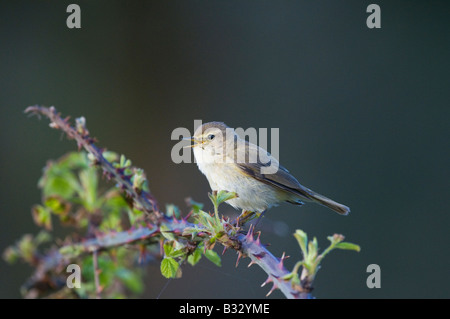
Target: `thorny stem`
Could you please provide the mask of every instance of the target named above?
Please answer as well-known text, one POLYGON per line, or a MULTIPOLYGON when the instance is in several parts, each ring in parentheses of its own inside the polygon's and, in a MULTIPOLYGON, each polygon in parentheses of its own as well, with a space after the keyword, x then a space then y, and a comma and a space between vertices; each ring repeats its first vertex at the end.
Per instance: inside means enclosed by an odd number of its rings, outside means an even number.
POLYGON ((147 212, 152 222, 157 224, 162 216, 159 211, 156 199, 148 192, 143 190, 137 191, 133 186, 132 182, 123 173, 123 172, 117 169, 108 161, 102 155, 103 151, 94 144, 95 140, 89 136, 89 132, 81 121, 77 121, 77 128, 72 127, 68 122, 69 118, 63 119, 61 117, 54 107, 47 108, 36 105, 28 107, 24 112, 27 113, 42 114, 49 118, 51 122, 50 127, 64 131, 69 138, 76 140, 79 148, 83 147, 83 148, 94 156, 97 162, 110 177, 114 178, 143 210, 147 212))
MULTIPOLYGON (((135 203, 148 213, 152 223, 145 227, 117 233, 107 233, 100 236, 75 245, 79 249, 79 253, 74 256, 65 256, 58 251, 54 251, 39 260, 35 273, 29 281, 28 286, 38 285, 46 276, 48 272, 62 264, 68 264, 71 258, 77 257, 81 253, 93 252, 94 268, 97 297, 100 297, 101 288, 98 276, 99 272, 98 265, 98 252, 112 247, 119 246, 151 238, 160 233, 160 228, 162 224, 176 235, 182 236, 183 228, 200 226, 189 223, 186 219, 178 220, 170 218, 159 212, 156 200, 150 193, 142 190, 138 191, 134 188, 130 179, 103 157, 102 152, 94 143, 94 139, 90 137, 83 120, 78 120, 76 129, 70 126, 68 122, 69 118, 62 119, 54 107, 47 108, 35 105, 28 107, 24 112, 45 115, 51 120, 50 127, 63 130, 68 137, 76 140, 79 148, 83 147, 94 156, 98 165, 114 179, 118 182, 135 203)), ((310 290, 304 288, 300 285, 295 285, 290 281, 282 278, 290 272, 283 266, 284 256, 280 259, 274 256, 260 243, 259 235, 255 241, 251 227, 246 236, 242 234, 222 240, 218 239, 226 248, 232 248, 238 251, 238 262, 241 257, 250 257, 251 261, 250 265, 257 264, 268 274, 268 278, 263 285, 273 281, 273 286, 268 295, 278 287, 287 298, 310 298, 310 290)), ((253 216, 250 214, 238 222, 241 226, 253 216)), ((215 208, 216 219, 219 213, 215 208)))
POLYGON ((273 285, 267 296, 271 294, 277 288, 289 299, 311 299, 311 289, 299 285, 295 285, 289 280, 282 279, 283 277, 291 273, 284 266, 284 260, 288 257, 283 256, 280 258, 275 257, 271 252, 267 250, 265 246, 261 245, 259 235, 255 240, 253 236, 253 230, 251 227, 247 235, 240 234, 237 239, 242 244, 241 249, 243 254, 250 257, 251 261, 249 267, 254 264, 256 264, 262 268, 268 275, 267 280, 261 285, 263 286, 269 283, 273 283, 273 285))
POLYGON ((213 202, 214 208, 214 212, 215 218, 217 223, 220 223, 219 213, 218 208, 218 206, 216 202, 213 202))
MULTIPOLYGON (((256 264, 267 273, 268 277, 263 286, 268 283, 273 283, 272 289, 268 293, 269 296, 277 287, 288 299, 302 299, 311 298, 310 292, 310 288, 294 285, 288 280, 284 280, 283 277, 290 273, 284 266, 283 262, 287 257, 277 258, 260 242, 259 233, 255 240, 252 227, 247 234, 240 234, 234 238, 228 238, 229 241, 217 240, 226 247, 236 249, 239 255, 237 265, 242 257, 249 257, 251 260, 249 266, 256 264)), ((38 266, 35 274, 28 283, 29 286, 39 285, 40 281, 45 279, 47 273, 56 267, 61 265, 65 266, 69 264, 71 260, 80 256, 81 254, 92 253, 94 261, 94 271, 97 296, 98 298, 101 291, 101 287, 98 281, 98 264, 97 260, 98 252, 116 247, 148 240, 160 234, 161 230, 155 226, 152 228, 144 227, 116 233, 107 233, 100 236, 75 245, 77 253, 71 256, 65 256, 58 252, 55 252, 44 257, 38 266)), ((186 219, 177 220, 172 218, 163 220, 165 232, 169 231, 178 236, 182 236, 183 229, 189 227, 200 226, 189 223, 186 219)))

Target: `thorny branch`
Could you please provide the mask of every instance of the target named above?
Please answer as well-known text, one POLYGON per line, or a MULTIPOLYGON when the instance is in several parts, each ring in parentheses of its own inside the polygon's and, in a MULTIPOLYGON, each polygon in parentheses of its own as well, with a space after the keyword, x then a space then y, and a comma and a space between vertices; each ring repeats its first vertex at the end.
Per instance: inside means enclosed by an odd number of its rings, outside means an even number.
MULTIPOLYGON (((136 208, 146 212, 149 220, 146 227, 131 228, 127 231, 98 233, 94 237, 72 245, 66 245, 57 250, 50 251, 44 256, 36 257, 36 269, 34 274, 27 283, 28 287, 39 286, 43 281, 48 282, 48 274, 56 268, 60 269, 82 254, 93 254, 94 260, 95 281, 97 297, 100 297, 101 287, 98 278, 99 272, 97 258, 98 253, 111 248, 136 243, 143 243, 147 244, 156 243, 161 240, 162 236, 156 237, 164 232, 168 232, 188 243, 187 247, 194 244, 194 249, 201 242, 206 242, 211 238, 225 246, 224 252, 228 249, 235 249, 238 254, 237 266, 241 257, 249 257, 251 261, 249 266, 256 264, 267 273, 268 277, 263 286, 270 282, 274 284, 267 295, 278 288, 288 298, 311 298, 311 285, 303 286, 301 281, 291 279, 297 275, 285 268, 283 264, 285 255, 280 258, 274 257, 260 241, 259 234, 255 240, 254 230, 251 226, 247 232, 243 231, 243 226, 232 226, 227 219, 218 217, 217 204, 215 204, 215 212, 217 224, 210 227, 205 224, 199 223, 194 224, 188 221, 189 216, 177 220, 176 215, 169 216, 159 211, 157 203, 151 193, 135 186, 130 175, 126 175, 125 170, 116 167, 103 156, 103 150, 94 145, 95 139, 91 138, 85 124, 84 118, 76 119, 76 127, 72 127, 69 123, 69 118, 62 119, 54 107, 48 108, 36 105, 28 107, 24 112, 47 116, 51 120, 50 127, 62 130, 69 138, 77 141, 79 149, 82 147, 94 157, 94 162, 103 169, 107 176, 115 180, 123 191, 131 198, 136 208), (218 235, 213 229, 217 226, 218 235)), ((205 249, 213 248, 214 244, 208 247, 205 243, 205 249)))
POLYGON ((89 132, 85 126, 85 121, 83 117, 77 119, 75 128, 69 125, 70 116, 63 119, 53 106, 48 108, 36 105, 28 107, 24 113, 41 114, 49 118, 51 122, 50 127, 64 131, 69 139, 75 139, 80 150, 82 147, 88 152, 94 156, 96 160, 96 164, 100 165, 109 177, 114 179, 120 184, 122 189, 146 212, 148 213, 152 222, 157 223, 162 216, 159 211, 156 199, 148 192, 142 190, 138 192, 133 185, 130 179, 130 177, 123 174, 123 170, 114 168, 112 164, 103 157, 103 150, 99 148, 94 144, 96 140, 90 137, 89 132))
MULTIPOLYGON (((150 227, 144 227, 116 233, 106 233, 92 239, 76 244, 68 246, 65 254, 61 254, 60 251, 54 251, 42 258, 32 278, 28 281, 27 286, 30 287, 39 286, 41 281, 47 280, 46 274, 55 268, 70 264, 71 260, 76 258, 83 254, 97 252, 124 245, 147 241, 160 235, 162 231, 160 227, 148 225, 150 227)), ((255 264, 259 266, 267 273, 268 277, 263 286, 268 283, 272 282, 273 286, 267 295, 271 294, 276 288, 280 289, 287 298, 310 298, 310 291, 306 290, 299 286, 293 286, 289 280, 284 280, 283 277, 290 273, 283 265, 284 256, 280 259, 274 256, 267 249, 260 241, 259 236, 255 239, 251 228, 248 233, 238 235, 237 238, 229 238, 221 242, 225 247, 224 253, 227 249, 235 249, 238 254, 237 267, 241 258, 246 257, 250 257, 251 261, 249 266, 255 264)), ((175 218, 165 218, 163 223, 161 224, 165 232, 169 231, 177 236, 189 238, 191 236, 183 235, 183 230, 194 225, 188 222, 186 217, 179 220, 175 218)))

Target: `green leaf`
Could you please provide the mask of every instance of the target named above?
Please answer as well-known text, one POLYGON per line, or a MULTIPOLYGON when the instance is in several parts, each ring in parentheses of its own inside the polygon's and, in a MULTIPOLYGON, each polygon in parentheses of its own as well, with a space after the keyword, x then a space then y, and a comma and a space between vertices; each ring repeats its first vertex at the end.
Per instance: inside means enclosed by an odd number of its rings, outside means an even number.
POLYGON ((55 161, 48 163, 44 170, 43 176, 40 179, 38 185, 43 191, 44 198, 54 195, 59 196, 66 200, 68 200, 72 198, 75 192, 81 192, 81 187, 73 171, 74 170, 79 170, 81 171, 89 168, 89 161, 85 152, 72 152, 55 161))
POLYGON ((198 228, 194 227, 187 227, 183 229, 182 237, 183 236, 192 235, 192 238, 194 238, 200 230, 198 228))
MULTIPOLYGON (((148 184, 147 180, 146 179, 144 171, 141 169, 134 169, 133 176, 132 174, 131 180, 133 184, 133 188, 142 191, 142 190, 146 191, 149 191, 148 184)), ((125 172, 128 174, 128 168, 125 172)))
POLYGON ((53 166, 58 169, 63 171, 67 171, 71 169, 84 169, 88 167, 89 167, 89 162, 86 151, 76 152, 75 150, 74 152, 70 152, 63 156, 55 162, 52 163, 53 166))
POLYGON ((215 206, 219 206, 221 204, 226 201, 237 197, 237 194, 233 192, 230 192, 222 190, 217 192, 215 191, 211 194, 209 194, 209 196, 212 201, 215 205, 215 206))
POLYGON ((209 249, 205 251, 204 254, 206 258, 218 266, 221 267, 221 259, 219 255, 214 251, 210 249, 209 249))
POLYGON ((168 242, 164 243, 163 247, 165 255, 165 256, 174 258, 179 257, 185 255, 185 252, 181 249, 177 249, 177 242, 171 241, 172 242, 168 242))
POLYGON ((305 255, 305 261, 308 263, 314 263, 318 253, 318 248, 317 239, 314 237, 312 241, 309 241, 308 246, 308 253, 306 257, 305 255))
POLYGON ((163 248, 165 256, 170 256, 171 253, 174 249, 172 243, 173 242, 165 242, 163 246, 163 248))
POLYGON ((94 167, 89 167, 88 169, 80 171, 79 176, 82 187, 82 192, 79 194, 83 201, 84 206, 89 212, 93 212, 97 207, 97 196, 98 178, 96 170, 94 167))
POLYGON ((3 259, 7 262, 11 264, 15 263, 20 257, 20 255, 18 251, 15 247, 11 246, 5 249, 3 253, 3 259))
POLYGON ((44 205, 54 213, 54 214, 59 215, 66 215, 70 209, 70 204, 66 202, 60 197, 54 195, 49 197, 45 198, 44 205))
POLYGON ((187 260, 190 265, 195 266, 200 260, 202 256, 202 250, 198 248, 194 250, 194 252, 190 255, 189 255, 187 260))
POLYGON ((174 258, 181 257, 185 255, 186 255, 185 251, 180 249, 176 249, 171 252, 170 257, 174 258))
POLYGON ((38 226, 42 226, 49 230, 52 229, 51 214, 49 210, 44 207, 40 205, 35 205, 32 209, 32 216, 35 222, 38 226))
POLYGON ((33 257, 36 248, 33 239, 32 235, 26 234, 20 240, 17 245, 17 247, 19 251, 22 258, 26 261, 31 261, 33 257))
POLYGON ((299 229, 297 229, 294 234, 294 236, 297 240, 299 244, 305 258, 308 253, 307 247, 308 243, 308 239, 307 234, 303 231, 299 229))
POLYGON ((102 154, 104 158, 108 161, 112 163, 113 162, 117 161, 119 158, 118 154, 114 152, 110 151, 104 151, 102 154))
POLYGON ((131 166, 131 161, 126 159, 125 155, 121 153, 120 158, 118 165, 121 168, 123 168, 131 166))
POLYGON ((34 240, 35 244, 38 246, 44 243, 50 242, 52 238, 51 234, 44 230, 41 230, 36 236, 34 240))
POLYGON ((201 225, 206 226, 214 224, 214 218, 206 212, 202 211, 199 211, 196 219, 198 223, 203 224, 201 225))
POLYGON ((54 195, 58 195, 67 200, 72 197, 76 190, 80 189, 79 184, 74 174, 70 172, 65 172, 58 175, 48 176, 42 184, 44 197, 48 197, 54 195))
POLYGON ((359 245, 347 242, 341 242, 337 244, 336 244, 335 248, 346 250, 353 250, 359 252, 360 252, 360 247, 359 245))
POLYGON ((173 233, 172 233, 167 225, 162 224, 160 227, 161 234, 168 240, 171 241, 175 240, 175 237, 173 233))
POLYGON ((174 259, 170 257, 165 257, 161 262, 160 269, 163 276, 167 278, 174 278, 177 276, 177 272, 179 267, 179 264, 174 259))
POLYGON ((122 229, 122 225, 121 227, 122 220, 120 215, 115 212, 109 212, 103 219, 99 228, 99 229, 104 231, 107 232, 112 229, 116 230, 117 231, 121 231, 122 229))
POLYGON ((135 208, 131 209, 128 209, 128 217, 130 221, 130 224, 132 225, 136 224, 134 223, 143 216, 145 216, 144 215, 143 211, 139 210, 135 208))
POLYGON ((219 191, 217 195, 217 201, 219 205, 224 202, 237 197, 237 193, 233 192, 223 191, 219 191))

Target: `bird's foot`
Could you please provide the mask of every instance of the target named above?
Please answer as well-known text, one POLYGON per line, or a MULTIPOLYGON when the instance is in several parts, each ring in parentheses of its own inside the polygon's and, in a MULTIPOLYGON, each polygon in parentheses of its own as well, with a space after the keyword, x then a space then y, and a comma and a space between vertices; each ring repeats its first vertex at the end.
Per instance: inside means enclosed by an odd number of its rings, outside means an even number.
POLYGON ((242 226, 247 223, 255 219, 256 218, 258 218, 254 226, 256 226, 264 215, 265 211, 261 212, 262 213, 251 211, 243 210, 241 214, 233 221, 233 225, 238 227, 242 226))

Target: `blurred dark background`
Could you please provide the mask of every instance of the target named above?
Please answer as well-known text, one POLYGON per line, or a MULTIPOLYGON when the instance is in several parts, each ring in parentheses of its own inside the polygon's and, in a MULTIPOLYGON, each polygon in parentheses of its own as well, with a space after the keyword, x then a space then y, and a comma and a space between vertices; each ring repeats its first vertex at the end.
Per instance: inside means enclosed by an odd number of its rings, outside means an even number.
MULTIPOLYGON (((184 198, 190 196, 210 208, 207 181, 194 164, 173 164, 169 153, 176 142, 170 139, 172 130, 178 127, 193 129, 194 119, 223 121, 232 127, 280 128, 280 161, 305 185, 351 207, 352 213, 345 218, 317 205, 307 205, 301 208, 287 204, 271 209, 262 223, 262 241, 270 243, 272 252, 279 257, 284 251, 292 257, 285 262, 290 269, 302 256, 292 233, 298 228, 317 238, 322 249, 328 244, 326 236, 342 232, 350 242, 361 244, 362 252, 336 251, 326 258, 316 280, 314 294, 317 298, 449 298, 450 238, 449 231, 449 143, 450 5, 445 1, 375 1, 381 8, 382 29, 368 29, 366 8, 372 1, 77 1, 81 8, 81 29, 68 29, 66 7, 73 1, 0 1, 0 102, 1 190, 0 250, 13 243, 24 233, 38 233, 30 214, 30 207, 41 200, 36 183, 47 160, 59 157, 77 146, 48 127, 48 121, 27 118, 22 112, 27 106, 36 104, 53 105, 65 115, 85 116, 91 133, 107 148, 125 154, 147 173, 152 191, 162 205, 174 203, 187 213, 184 198), (367 289, 367 266, 373 262, 381 267, 381 289, 367 289)), ((206 261, 193 268, 186 265, 183 278, 167 282, 160 274, 158 265, 147 267, 145 298, 263 298, 269 289, 259 287, 266 277, 261 269, 246 267, 249 260, 243 260, 238 268, 234 267, 236 254, 227 252, 221 269, 206 261)), ((20 297, 19 288, 32 270, 23 264, 9 266, 2 260, 0 264, 0 298, 20 297)), ((282 294, 276 290, 270 297, 281 298, 282 294)))

